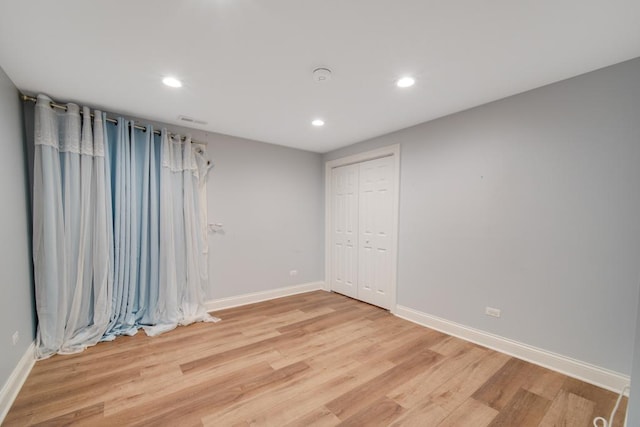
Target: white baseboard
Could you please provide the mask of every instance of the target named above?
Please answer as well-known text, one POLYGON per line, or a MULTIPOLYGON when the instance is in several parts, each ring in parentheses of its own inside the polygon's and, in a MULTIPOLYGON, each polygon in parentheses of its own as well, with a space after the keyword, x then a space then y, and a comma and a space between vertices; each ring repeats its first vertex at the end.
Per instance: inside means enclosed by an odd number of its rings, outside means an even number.
POLYGON ((246 294, 224 298, 211 300, 205 303, 206 308, 208 312, 230 308, 259 302, 287 296, 324 289, 325 282, 314 282, 281 288, 260 292, 246 294))
POLYGON ((406 307, 397 304, 395 315, 404 319, 480 345, 544 367, 592 384, 618 393, 630 383, 630 377, 625 375, 558 354, 472 328, 406 307))
POLYGON ((13 371, 0 391, 0 424, 2 424, 21 388, 28 376, 35 363, 35 342, 32 342, 29 346, 13 371))

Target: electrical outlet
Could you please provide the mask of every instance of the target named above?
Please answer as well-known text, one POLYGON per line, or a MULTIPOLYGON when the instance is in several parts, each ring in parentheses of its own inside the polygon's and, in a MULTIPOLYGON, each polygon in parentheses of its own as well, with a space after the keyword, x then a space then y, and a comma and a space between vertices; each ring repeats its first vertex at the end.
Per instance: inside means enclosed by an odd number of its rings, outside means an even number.
POLYGON ((297 270, 290 270, 289 274, 291 277, 296 276, 297 276, 298 272, 297 270))
POLYGON ((14 346, 18 343, 19 339, 19 333, 17 330, 12 336, 12 342, 14 346))
POLYGON ((490 307, 486 306, 488 307, 485 307, 485 313, 486 315, 498 318, 501 316, 501 312, 500 309, 490 307))

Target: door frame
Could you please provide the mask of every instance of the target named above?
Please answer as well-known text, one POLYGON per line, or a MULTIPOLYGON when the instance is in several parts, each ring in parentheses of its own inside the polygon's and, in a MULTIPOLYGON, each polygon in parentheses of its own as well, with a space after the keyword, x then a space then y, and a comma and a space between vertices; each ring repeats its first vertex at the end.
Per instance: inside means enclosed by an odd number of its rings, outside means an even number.
POLYGON ((400 175, 400 144, 392 145, 332 160, 325 162, 325 278, 324 289, 331 292, 331 282, 332 272, 331 268, 332 232, 332 184, 331 180, 333 168, 354 164, 385 157, 392 157, 394 168, 394 188, 392 228, 393 233, 391 247, 393 253, 391 259, 391 276, 390 291, 391 297, 390 312, 396 314, 397 288, 398 231, 399 209, 400 175))

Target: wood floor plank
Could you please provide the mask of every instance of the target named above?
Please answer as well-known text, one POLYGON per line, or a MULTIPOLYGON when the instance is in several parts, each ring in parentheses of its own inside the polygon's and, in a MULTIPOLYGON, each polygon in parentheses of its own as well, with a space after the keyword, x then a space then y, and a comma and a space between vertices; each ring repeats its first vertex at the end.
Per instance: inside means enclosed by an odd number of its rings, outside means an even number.
POLYGON ((181 364, 180 367, 184 374, 194 374, 212 368, 228 361, 240 358, 247 355, 251 355, 262 352, 267 347, 272 346, 279 342, 290 342, 299 339, 308 339, 302 331, 294 330, 293 331, 253 342, 249 344, 242 345, 219 353, 214 353, 196 360, 186 363, 181 364))
POLYGON ((182 393, 168 395, 163 400, 165 405, 142 405, 133 409, 117 413, 104 419, 113 425, 126 424, 134 426, 139 425, 148 425, 157 424, 164 421, 169 417, 173 417, 187 423, 192 424, 198 421, 208 412, 233 403, 244 400, 264 390, 292 380, 298 375, 308 369, 308 365, 300 362, 281 369, 257 375, 247 375, 232 384, 224 384, 212 387, 205 390, 199 387, 182 393))
MULTIPOLYGON (((319 427, 329 427, 338 425, 341 421, 332 412, 325 407, 320 407, 301 418, 294 420, 291 422, 284 425, 284 427, 306 427, 310 426, 319 427)), ((281 425, 275 424, 276 427, 281 425)))
POLYGON ((103 412, 103 404, 99 403, 87 407, 76 409, 65 414, 48 419, 44 422, 34 424, 37 426, 66 426, 76 424, 92 424, 96 425, 104 423, 103 412))
POLYGON ((512 357, 506 364, 487 381, 483 385, 473 396, 476 399, 487 404, 497 410, 502 410, 505 406, 521 388, 526 388, 534 383, 545 373, 546 369, 512 357))
POLYGON ((446 418, 449 412, 433 402, 428 400, 425 400, 418 403, 398 416, 389 426, 392 427, 413 427, 436 426, 446 418))
MULTIPOLYGON (((472 398, 468 398, 464 403, 457 408, 447 417, 443 421, 436 426, 441 427, 456 427, 463 426, 484 427, 489 425, 494 419, 498 413, 498 411, 472 398)), ((518 423, 511 425, 521 427, 518 423)))
POLYGON ((440 405, 449 413, 456 408, 480 387, 489 378, 509 360, 508 356, 474 346, 470 351, 462 351, 449 357, 401 385, 390 393, 389 397, 397 401, 405 407, 412 408, 425 400, 429 400, 440 405))
MULTIPOLYGON (((166 389, 181 393, 196 386, 207 387, 215 387, 219 384, 230 384, 231 379, 241 377, 248 372, 252 372, 254 366, 262 366, 268 373, 268 366, 273 370, 271 362, 280 356, 275 350, 265 350, 265 351, 237 360, 232 360, 218 366, 214 369, 194 375, 181 375, 180 378, 141 377, 119 387, 115 396, 111 394, 105 395, 105 415, 109 415, 145 404, 156 401, 166 394, 166 389)), ((181 372, 179 366, 176 365, 176 369, 181 372)))
POLYGON ((595 403, 582 397, 576 395, 563 390, 557 394, 557 395, 539 425, 539 427, 553 427, 557 426, 568 427, 582 427, 590 425, 594 417, 593 412, 595 408, 595 403))
POLYGON ((329 409, 341 419, 344 420, 355 414, 372 403, 379 398, 386 394, 387 390, 404 382, 411 378, 438 361, 441 356, 429 350, 425 349, 409 358, 402 363, 392 368, 375 378, 366 383, 352 389, 348 392, 338 397, 325 405, 329 409))
POLYGON ((347 359, 352 368, 334 375, 333 368, 323 370, 307 380, 290 388, 271 391, 266 395, 248 402, 239 403, 219 412, 203 418, 203 423, 214 425, 218 423, 222 425, 232 423, 240 419, 247 419, 251 424, 260 425, 282 425, 311 417, 319 405, 325 408, 324 404, 391 369, 394 365, 387 361, 365 364, 347 359))
POLYGON ((187 405, 192 404, 191 398, 205 396, 217 390, 236 389, 243 385, 247 380, 247 376, 262 378, 272 375, 274 371, 268 363, 261 362, 237 369, 225 375, 221 375, 207 381, 196 382, 188 381, 180 381, 169 388, 150 389, 146 387, 146 392, 134 397, 141 397, 127 404, 112 405, 109 415, 113 420, 126 420, 133 421, 146 412, 153 412, 155 407, 161 412, 187 405))
POLYGON ((335 364, 334 369, 317 372, 309 369, 305 375, 301 376, 294 382, 285 384, 281 387, 272 387, 265 389, 265 393, 255 395, 248 399, 222 407, 217 411, 210 411, 201 418, 204 424, 215 423, 229 425, 246 420, 250 425, 281 424, 293 418, 288 409, 293 409, 299 414, 305 413, 316 408, 317 404, 310 407, 306 407, 301 397, 310 391, 314 391, 323 383, 342 376, 347 372, 357 367, 359 363, 349 360, 344 360, 335 364))
POLYGON ((29 400, 17 400, 12 408, 13 416, 19 419, 30 413, 29 419, 34 423, 41 423, 50 418, 66 416, 77 408, 95 407, 97 405, 104 406, 104 398, 105 394, 113 391, 113 387, 129 380, 132 376, 137 377, 138 369, 132 368, 126 371, 122 371, 116 375, 108 376, 102 375, 95 377, 88 377, 85 383, 79 384, 75 382, 71 388, 60 386, 56 389, 48 389, 46 393, 34 393, 29 400), (37 412, 32 410, 35 405, 39 408, 37 412))
POLYGON ((275 329, 283 327, 291 323, 306 320, 318 316, 333 313, 333 309, 329 307, 315 307, 314 309, 304 312, 298 309, 271 316, 265 316, 264 320, 255 325, 250 328, 245 328, 240 332, 245 336, 249 336, 267 334, 271 333, 275 329))
POLYGON ((283 333, 283 334, 292 331, 299 331, 303 330, 309 332, 318 332, 335 325, 339 325, 349 320, 350 320, 362 317, 362 312, 349 307, 346 307, 339 310, 317 316, 277 328, 278 332, 283 333))
POLYGON ((462 352, 470 351, 474 348, 480 348, 478 345, 450 336, 445 335, 444 339, 431 346, 430 349, 445 356, 449 356, 461 353, 462 352))
POLYGON ((380 426, 381 427, 389 425, 407 410, 394 401, 383 396, 368 406, 362 409, 357 413, 348 418, 338 425, 342 427, 380 426))
POLYGON ((533 427, 537 426, 544 416, 551 403, 550 401, 540 396, 530 392, 521 387, 516 393, 489 425, 492 427, 510 427, 514 426, 525 427, 533 427))
POLYGON ((534 376, 533 380, 523 384, 523 388, 535 394, 537 394, 549 400, 553 400, 561 389, 565 382, 566 376, 542 367, 539 367, 538 374, 534 376))
MULTIPOLYGON (((573 378, 565 378, 562 390, 576 395, 596 403, 593 412, 593 417, 600 416, 608 420, 619 395, 609 391, 583 382, 573 378)), ((624 415, 619 415, 625 413, 628 401, 628 399, 624 397, 618 410, 618 414, 615 419, 612 427, 623 427, 624 423, 624 415)))
POLYGON ((371 333, 370 325, 371 321, 364 319, 354 319, 344 323, 337 328, 326 329, 314 334, 306 341, 275 343, 274 347, 281 355, 281 359, 273 364, 274 368, 297 361, 308 359, 318 355, 319 353, 334 352, 338 351, 338 347, 340 347, 340 351, 344 351, 344 346, 361 338, 366 337, 371 333))
MULTIPOLYGON (((404 342, 398 345, 393 345, 392 348, 385 349, 379 353, 379 357, 383 358, 392 362, 392 363, 399 364, 405 361, 413 355, 427 349, 439 341, 445 338, 445 335, 435 331, 429 331, 423 333, 413 339, 405 339, 404 342)), ((432 352, 434 354, 438 353, 432 352)))
MULTIPOLYGON (((316 291, 219 311, 213 314, 224 319, 218 323, 198 323, 151 338, 142 333, 93 346, 80 354, 53 357, 36 363, 3 423, 7 426, 56 425, 103 426, 123 425, 184 426, 278 426, 391 425, 395 426, 484 425, 490 421, 494 425, 579 425, 592 416, 609 416, 617 397, 614 393, 409 322, 380 309, 338 294, 316 291)), ((624 398, 615 427, 622 427, 626 402, 624 398)))
POLYGON ((487 349, 484 355, 471 363, 447 381, 434 390, 428 397, 436 403, 448 411, 453 411, 460 405, 470 397, 492 377, 497 371, 501 369, 510 358, 507 356, 487 349))

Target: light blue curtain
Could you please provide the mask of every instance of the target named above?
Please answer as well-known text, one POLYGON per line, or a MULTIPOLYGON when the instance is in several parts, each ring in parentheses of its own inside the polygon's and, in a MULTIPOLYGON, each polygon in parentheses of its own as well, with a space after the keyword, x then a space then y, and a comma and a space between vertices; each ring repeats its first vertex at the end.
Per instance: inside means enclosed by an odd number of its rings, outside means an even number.
POLYGON ((157 136, 149 126, 144 132, 121 117, 116 125, 108 124, 103 113, 96 110, 92 121, 89 109, 68 104, 66 111, 53 110, 47 97, 40 94, 35 109, 34 200, 34 263, 36 286, 36 306, 38 315, 37 356, 42 359, 56 353, 75 353, 102 340, 111 340, 120 335, 134 335, 141 326, 151 336, 196 321, 217 321, 204 309, 204 288, 207 282, 206 259, 206 175, 209 167, 202 146, 194 150, 189 138, 172 137, 164 130, 157 136))

